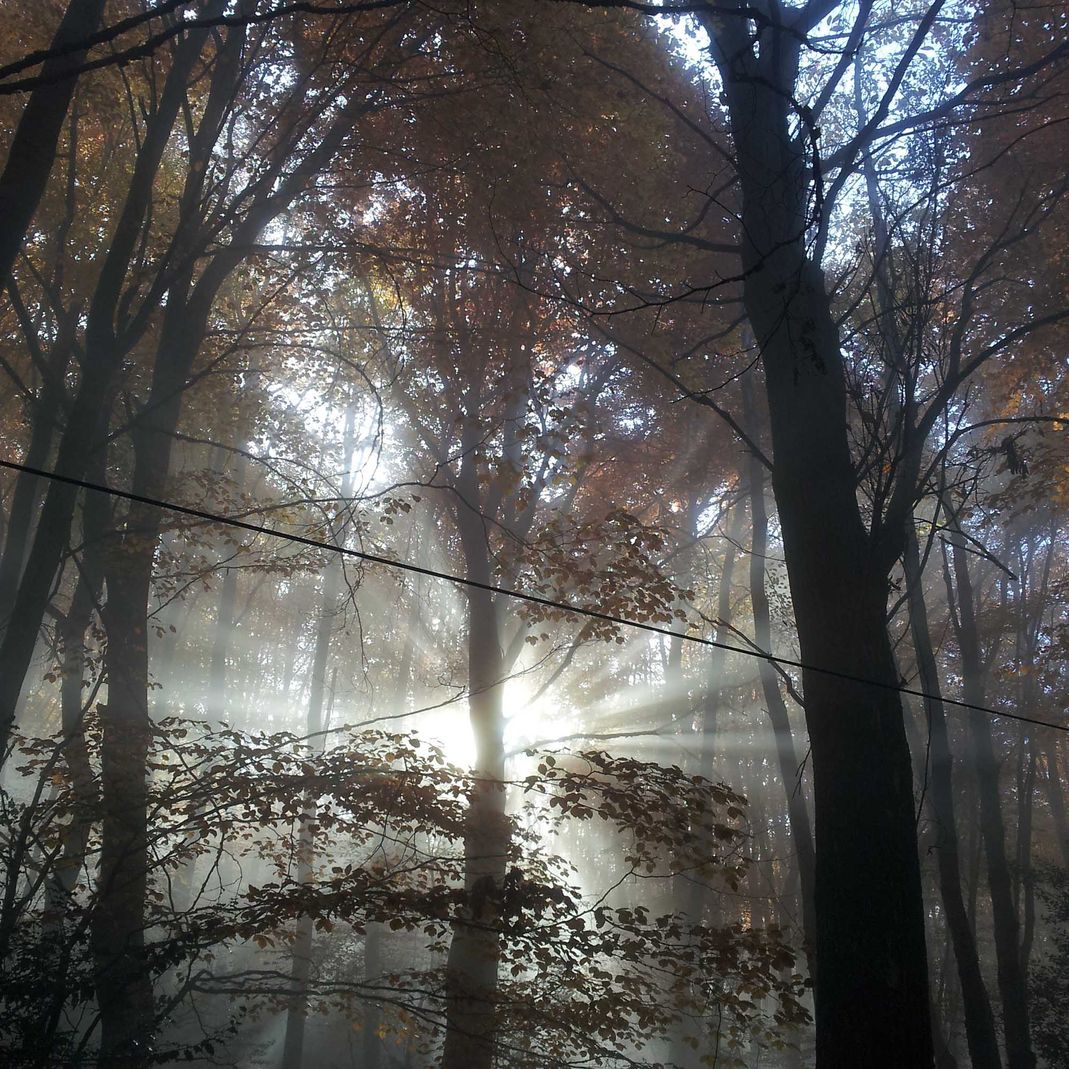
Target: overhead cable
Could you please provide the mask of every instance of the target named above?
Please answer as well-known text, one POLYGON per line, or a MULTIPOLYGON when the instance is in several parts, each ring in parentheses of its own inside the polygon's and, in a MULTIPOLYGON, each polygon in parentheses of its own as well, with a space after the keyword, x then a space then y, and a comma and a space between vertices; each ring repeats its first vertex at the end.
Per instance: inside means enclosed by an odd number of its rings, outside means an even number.
POLYGON ((657 635, 718 649, 775 664, 915 697, 953 707, 1069 733, 1069 727, 1011 712, 939 695, 908 686, 880 681, 756 649, 742 647, 646 622, 628 619, 585 606, 577 605, 511 588, 476 580, 385 556, 347 547, 265 525, 261 525, 173 502, 138 494, 59 473, 0 459, 0 467, 197 519, 342 555, 369 563, 449 582, 462 587, 477 589, 527 603, 657 635))

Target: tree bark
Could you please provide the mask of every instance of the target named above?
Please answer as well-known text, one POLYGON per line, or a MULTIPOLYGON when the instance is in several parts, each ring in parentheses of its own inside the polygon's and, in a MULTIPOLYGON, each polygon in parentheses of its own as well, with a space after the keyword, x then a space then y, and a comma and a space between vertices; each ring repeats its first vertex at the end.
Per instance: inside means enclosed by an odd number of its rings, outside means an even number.
POLYGON ((84 546, 79 567, 79 574, 70 608, 57 628, 62 653, 61 674, 61 720, 65 762, 70 774, 75 809, 70 823, 64 833, 62 851, 49 886, 49 906, 58 916, 60 926, 85 861, 85 853, 99 798, 98 785, 91 765, 84 732, 85 704, 83 686, 86 664, 86 633, 103 588, 103 538, 108 530, 109 504, 101 495, 91 495, 84 503, 82 529, 84 546))
MULTIPOLYGON (((148 710, 148 657, 146 607, 154 553, 134 536, 121 538, 109 550, 106 568, 108 594, 103 617, 107 631, 108 702, 100 707, 103 735, 101 752, 103 807, 99 877, 93 913, 91 939, 101 1030, 99 1068, 147 1066, 151 1059, 155 1017, 151 978, 145 952, 146 900, 148 873, 148 824, 146 766, 151 734, 148 710)), ((134 505, 127 522, 129 530, 135 525, 147 510, 134 505)))
POLYGON ((1045 767, 1045 780, 1047 796, 1063 866, 1069 868, 1069 820, 1066 809, 1065 796, 1061 780, 1058 759, 1058 739, 1051 739, 1046 756, 1045 767))
POLYGON ((723 82, 733 138, 741 204, 743 301, 762 356, 769 405, 774 456, 773 481, 803 662, 829 671, 804 670, 803 680, 813 768, 816 847, 815 886, 817 976, 815 985, 817 1067, 824 1069, 930 1066, 933 1061, 922 895, 914 820, 911 766, 894 663, 885 623, 887 584, 886 548, 878 549, 862 524, 849 445, 843 358, 823 274, 808 254, 810 176, 807 139, 791 130, 800 41, 788 27, 779 23, 763 28, 759 51, 742 15, 703 16, 723 82))

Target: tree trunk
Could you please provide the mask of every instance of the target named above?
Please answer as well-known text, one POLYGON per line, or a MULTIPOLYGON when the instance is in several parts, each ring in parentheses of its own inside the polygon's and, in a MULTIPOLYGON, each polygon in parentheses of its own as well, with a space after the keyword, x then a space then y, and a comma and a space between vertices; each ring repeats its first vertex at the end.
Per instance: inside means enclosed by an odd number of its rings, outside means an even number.
MULTIPOLYGON (((497 984, 500 943, 501 898, 510 843, 510 829, 505 811, 503 717, 504 669, 496 604, 487 590, 468 589, 469 716, 475 742, 476 756, 466 822, 464 849, 464 873, 465 903, 455 917, 446 968, 446 1033, 441 1069, 491 1069, 495 1052, 497 984)), ((468 577, 483 583, 491 582, 489 555, 482 520, 461 504, 458 515, 468 577)))
MULTIPOLYGON (((151 978, 144 952, 145 902, 148 869, 146 764, 151 730, 148 705, 147 611, 155 557, 164 514, 155 506, 133 502, 106 555, 107 600, 104 609, 107 649, 108 704, 102 708, 102 786, 104 803, 99 893, 93 920, 92 937, 102 1034, 99 1067, 144 1065, 150 1056, 154 1019, 151 978)), ((163 497, 181 403, 181 387, 203 335, 204 322, 188 315, 181 283, 176 281, 164 318, 148 403, 132 434, 134 449, 133 493, 146 497, 163 497)))
MULTIPOLYGON (((316 629, 307 717, 307 731, 311 748, 318 753, 324 749, 324 713, 327 665, 332 634, 337 613, 342 574, 338 558, 333 558, 328 565, 324 578, 322 601, 316 629)), ((303 1048, 308 1009, 309 982, 311 977, 313 934, 313 922, 311 916, 303 915, 297 918, 290 977, 291 995, 287 1011, 282 1063, 282 1069, 300 1069, 303 1059, 303 1048)), ((303 886, 312 882, 314 859, 314 828, 317 812, 317 800, 311 793, 305 797, 298 839, 296 882, 303 886)))
POLYGON ((803 681, 813 767, 815 820, 816 1040, 818 1069, 925 1067, 933 1063, 923 911, 910 761, 894 664, 886 627, 887 564, 864 528, 856 497, 857 483, 850 455, 842 352, 822 272, 807 256, 809 165, 806 140, 791 131, 799 41, 782 25, 765 27, 759 53, 742 16, 701 16, 712 37, 730 118, 741 197, 743 299, 765 369, 774 456, 773 481, 803 662, 829 671, 804 670, 803 681))
MULTIPOLYGON (((783 699, 776 670, 770 662, 762 659, 758 663, 762 691, 775 738, 780 776, 785 794, 793 847, 796 857, 801 897, 803 933, 810 975, 815 978, 816 961, 815 956, 816 923, 814 903, 815 857, 809 814, 799 778, 799 765, 786 703, 783 699)), ((751 452, 748 464, 751 521, 750 590, 756 645, 765 651, 772 653, 770 606, 765 586, 768 545, 768 518, 765 497, 765 470, 759 458, 751 452)), ((744 417, 751 434, 756 428, 752 382, 745 376, 742 383, 744 417)))
POLYGON ((935 847, 941 896, 948 930, 954 951, 962 994, 967 1043, 973 1069, 1000 1069, 1001 1061, 993 1014, 963 896, 954 801, 953 759, 940 692, 940 682, 931 639, 923 588, 923 577, 915 526, 911 523, 907 526, 904 564, 911 634, 916 655, 921 689, 931 696, 925 703, 930 739, 930 768, 927 800, 935 830, 935 847))
POLYGON ((101 752, 103 808, 99 878, 91 932, 101 1036, 98 1065, 102 1069, 149 1065, 155 1021, 151 978, 145 954, 146 900, 148 870, 146 765, 151 734, 148 712, 148 659, 146 611, 155 543, 135 535, 139 520, 159 523, 146 507, 134 505, 127 519, 127 535, 109 549, 106 570, 108 595, 103 617, 108 636, 107 656, 108 702, 100 707, 103 735, 101 752))
MULTIPOLYGON (((996 756, 990 720, 986 714, 969 713, 970 736, 980 807, 980 829, 985 853, 993 919, 998 984, 1003 1010, 1003 1022, 1008 1069, 1035 1069, 1035 1057, 1031 1049, 1027 997, 1020 956, 1020 927, 1014 901, 1001 811, 999 761, 996 756)), ((955 544, 950 550, 957 597, 957 635, 960 649, 965 701, 977 705, 985 704, 984 668, 981 656, 972 584, 964 551, 955 544)), ((947 575, 947 592, 951 594, 951 576, 947 575)))
POLYGON ((1020 955, 1022 976, 1027 986, 1031 955, 1034 943, 1036 914, 1035 905, 1035 879, 1032 863, 1034 795, 1037 769, 1037 757, 1032 740, 1025 735, 1021 742, 1028 750, 1019 798, 1019 815, 1017 845, 1017 870, 1020 875, 1020 912, 1022 919, 1022 929, 1020 955))
POLYGON ((84 864, 86 848, 99 799, 98 786, 91 766, 84 733, 85 706, 83 688, 86 663, 86 634, 103 587, 103 539, 110 512, 109 502, 100 495, 90 495, 85 502, 82 527, 84 544, 78 579, 70 608, 58 628, 62 657, 61 682, 61 717, 65 760, 70 774, 75 808, 71 821, 64 833, 62 851, 49 887, 50 908, 63 917, 84 864))
MULTIPOLYGON (((164 513, 156 506, 134 502, 106 557, 107 599, 104 610, 107 646, 108 704, 102 708, 102 786, 104 802, 100 886, 92 933, 102 1034, 100 1067, 144 1064, 150 1055, 154 1021, 151 979, 144 953, 145 899, 148 869, 146 763, 151 732, 148 704, 147 606, 164 513)), ((174 283, 163 320, 148 402, 132 432, 134 451, 133 493, 150 499, 164 496, 186 376, 202 340, 210 301, 202 301, 194 310, 185 300, 189 276, 174 283)))
POLYGON ((104 0, 71 0, 50 47, 52 54, 41 66, 39 73, 42 83, 31 92, 11 142, 6 163, 0 178, 0 268, 0 289, 6 283, 30 223, 46 187, 56 155, 59 137, 77 82, 77 72, 85 58, 87 49, 76 47, 97 29, 105 4, 104 0))
POLYGON ((1063 866, 1069 868, 1069 817, 1067 817, 1065 797, 1060 775, 1058 760, 1058 739, 1051 739, 1047 753, 1045 765, 1045 779, 1047 796, 1063 866))
MULTIPOLYGON (((235 614, 237 582, 237 569, 232 566, 226 566, 220 595, 212 647, 206 708, 208 719, 225 721, 227 710, 225 698, 227 669, 227 662, 232 644, 235 614)), ((244 486, 247 462, 244 455, 238 454, 234 471, 235 490, 240 494, 244 486)))

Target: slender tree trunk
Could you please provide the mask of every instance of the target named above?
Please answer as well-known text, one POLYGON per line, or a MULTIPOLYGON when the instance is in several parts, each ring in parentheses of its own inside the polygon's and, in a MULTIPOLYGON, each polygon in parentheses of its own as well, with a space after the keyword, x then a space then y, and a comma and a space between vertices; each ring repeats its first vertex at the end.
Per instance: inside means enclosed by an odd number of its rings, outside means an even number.
MULTIPOLYGON (((793 847, 796 857, 801 897, 803 931, 810 975, 815 978, 816 961, 815 954, 816 925, 814 895, 815 877, 815 855, 809 813, 801 786, 799 767, 787 705, 782 696, 780 681, 772 664, 762 658, 758 663, 762 691, 775 738, 780 776, 785 794, 793 847)), ((770 607, 765 585, 768 548, 768 517, 765 496, 766 472, 759 458, 751 452, 748 463, 751 523, 751 550, 749 572, 750 591, 756 643, 762 650, 772 653, 771 620, 770 607)), ((752 382, 745 376, 742 383, 744 416, 752 434, 757 427, 752 382)))
MULTIPOLYGON (((979 831, 978 804, 976 797, 968 788, 965 795, 966 803, 968 835, 966 845, 966 855, 968 866, 965 880, 966 884, 966 905, 970 929, 976 941, 976 923, 978 903, 982 849, 981 838, 979 831)), ((971 783, 975 786, 975 777, 971 777, 971 783)))
MULTIPOLYGON (((1007 1065, 1011 1069, 1034 1069, 1035 1057, 1031 1047, 1026 987, 1020 959, 1020 930, 1007 857, 1000 796, 1000 762, 996 756, 990 718, 982 714, 969 714, 970 738, 980 805, 980 830, 985 853, 993 919, 998 984, 1002 1006, 1007 1065)), ((980 650, 972 582, 964 552, 955 544, 950 552, 957 598, 957 634, 961 657, 965 702, 977 705, 985 704, 984 670, 980 650)), ((950 574, 946 576, 948 593, 953 593, 950 574)))
MULTIPOLYGON (((342 571, 337 558, 331 558, 325 573, 321 606, 317 622, 307 716, 307 732, 314 752, 322 752, 324 745, 323 731, 327 668, 331 639, 337 615, 342 576, 342 571)), ((287 1011, 281 1069, 300 1069, 303 1062, 304 1041, 308 1011, 309 984, 311 976, 314 923, 309 915, 298 917, 293 945, 290 980, 291 994, 287 1011)), ((314 861, 314 827, 317 817, 317 800, 311 793, 305 797, 298 839, 296 882, 303 886, 312 882, 314 861)))
POLYGON ((71 778, 75 809, 71 821, 64 833, 62 852, 50 883, 49 896, 52 909, 63 917, 84 864, 89 835, 100 798, 96 778, 91 766, 84 731, 85 700, 86 635, 103 587, 103 538, 106 531, 110 512, 109 502, 101 495, 90 495, 85 502, 83 512, 83 549, 78 578, 70 609, 58 627, 62 656, 61 689, 61 714, 64 756, 71 778))
MULTIPOLYGON (((227 671, 227 663, 232 645, 235 615, 237 584, 237 569, 228 565, 224 574, 217 613, 209 673, 207 710, 209 719, 225 720, 227 711, 225 698, 227 671)), ((247 461, 243 454, 238 454, 234 469, 234 482, 239 495, 244 486, 247 461)))
POLYGON ((1063 866, 1069 868, 1069 820, 1067 816, 1064 789, 1060 777, 1058 757, 1058 743, 1056 739, 1051 739, 1047 753, 1045 765, 1045 782, 1049 808, 1051 813, 1063 866))
POLYGON ((940 691, 940 681, 931 639, 923 588, 923 577, 915 526, 911 523, 907 526, 904 562, 911 635, 916 653, 921 689, 931 696, 924 702, 930 737, 930 764, 927 801, 935 829, 935 847, 940 890, 950 940, 953 946, 962 994, 966 1036, 973 1069, 1000 1069, 1001 1061, 993 1014, 963 896, 954 801, 953 758, 940 691))
POLYGON ((1026 985, 1035 933, 1035 880, 1032 863, 1034 799, 1036 784, 1037 756, 1033 742, 1027 734, 1022 734, 1021 746, 1026 750, 1021 786, 1018 798, 1019 808, 1016 867, 1020 880, 1019 907, 1022 924, 1020 956, 1021 960, 1021 971, 1026 985))

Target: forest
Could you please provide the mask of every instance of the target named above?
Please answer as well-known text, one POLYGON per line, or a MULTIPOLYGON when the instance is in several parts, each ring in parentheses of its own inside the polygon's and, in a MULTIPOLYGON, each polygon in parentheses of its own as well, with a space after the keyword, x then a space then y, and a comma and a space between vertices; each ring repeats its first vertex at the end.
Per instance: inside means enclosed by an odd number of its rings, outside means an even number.
POLYGON ((0 22, 0 1064, 16 1069, 136 1069, 179 1065, 288 1069, 1065 1069, 1069 1047, 1069 3, 1043 0, 1 0, 0 22))

